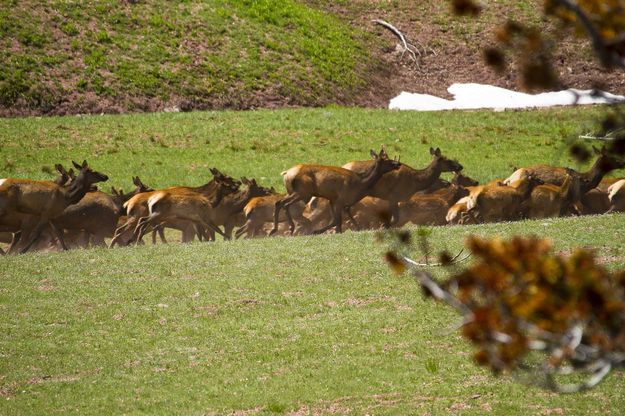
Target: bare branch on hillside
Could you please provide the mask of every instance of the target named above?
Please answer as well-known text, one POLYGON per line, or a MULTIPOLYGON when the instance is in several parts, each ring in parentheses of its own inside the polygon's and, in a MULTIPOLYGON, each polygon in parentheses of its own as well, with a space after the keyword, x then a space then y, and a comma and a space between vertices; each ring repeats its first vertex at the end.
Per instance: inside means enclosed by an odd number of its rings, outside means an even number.
POLYGON ((460 257, 464 250, 465 249, 461 249, 460 252, 448 261, 444 262, 434 263, 425 262, 427 263, 418 263, 411 260, 410 261, 413 266, 429 267, 433 267, 448 266, 455 263, 459 263, 464 261, 470 258, 471 254, 467 253, 466 255, 461 258, 460 257))
MULTIPOLYGON (((401 59, 403 59, 406 53, 413 62, 417 70, 421 72, 426 72, 421 69, 420 60, 428 51, 425 47, 417 43, 417 46, 409 40, 401 31, 391 24, 381 19, 375 19, 371 21, 384 27, 393 33, 402 43, 398 45, 401 50, 401 59)), ((435 55, 435 52, 430 48, 429 50, 435 55)))

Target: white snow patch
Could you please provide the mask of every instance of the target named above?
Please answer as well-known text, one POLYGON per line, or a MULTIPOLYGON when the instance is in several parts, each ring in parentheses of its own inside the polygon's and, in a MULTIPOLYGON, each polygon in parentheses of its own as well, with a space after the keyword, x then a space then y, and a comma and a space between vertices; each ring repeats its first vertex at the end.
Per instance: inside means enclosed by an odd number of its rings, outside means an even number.
POLYGON ((604 92, 598 93, 594 90, 584 90, 570 89, 557 92, 551 92, 536 94, 530 94, 518 92, 494 86, 472 83, 463 84, 455 83, 448 88, 448 92, 454 96, 453 101, 430 95, 404 92, 390 101, 389 108, 403 110, 432 111, 459 109, 470 109, 489 108, 499 110, 508 109, 559 106, 614 103, 616 101, 625 101, 625 97, 604 92))

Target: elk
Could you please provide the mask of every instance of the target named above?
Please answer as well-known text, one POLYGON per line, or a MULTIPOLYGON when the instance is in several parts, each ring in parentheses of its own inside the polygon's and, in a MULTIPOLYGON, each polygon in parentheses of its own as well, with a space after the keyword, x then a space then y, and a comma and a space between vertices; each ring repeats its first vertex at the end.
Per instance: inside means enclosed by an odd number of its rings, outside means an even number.
MULTIPOLYGON (((223 225, 226 240, 231 238, 233 228, 237 225, 238 214, 243 212, 244 208, 253 198, 267 196, 275 192, 274 190, 259 186, 254 179, 249 180, 243 176, 240 181, 248 187, 243 191, 239 191, 228 195, 223 198, 220 204, 213 208, 211 215, 212 222, 217 226, 223 225)), ((214 233, 209 232, 210 239, 214 239, 214 233)))
POLYGON ((337 233, 342 233, 342 212, 369 194, 376 183, 385 173, 399 168, 400 162, 396 160, 390 160, 382 148, 379 155, 372 150, 371 154, 375 161, 364 173, 358 173, 344 168, 331 166, 299 164, 281 173, 288 193, 287 196, 275 202, 274 226, 270 234, 276 233, 278 226, 280 210, 284 207, 292 234, 295 227, 288 210, 289 206, 299 201, 307 202, 314 196, 321 197, 329 200, 334 212, 334 219, 332 223, 312 232, 321 233, 334 227, 337 233))
MULTIPOLYGON (((126 222, 117 228, 109 247, 122 244, 127 245, 133 242, 140 243, 140 240, 134 240, 137 223, 142 218, 149 216, 148 200, 156 191, 137 194, 123 204, 126 214, 126 222)), ((240 183, 229 176, 225 175, 215 168, 211 168, 210 171, 213 175, 213 179, 204 185, 197 187, 173 187, 167 188, 163 191, 187 191, 199 193, 207 197, 211 197, 217 189, 216 181, 219 180, 234 186, 240 183)), ((187 242, 192 240, 196 233, 192 224, 186 221, 170 219, 166 224, 167 227, 174 228, 183 231, 182 241, 187 242)), ((162 242, 167 242, 162 230, 162 226, 157 227, 162 242)), ((155 237, 153 234, 153 243, 155 243, 155 237)))
MULTIPOLYGON (((86 161, 80 165, 73 161, 74 166, 78 169, 78 176, 66 185, 60 185, 54 182, 23 179, 6 179, 0 180, 0 225, 8 217, 18 214, 25 214, 34 216, 36 221, 21 252, 25 253, 38 239, 45 227, 49 224, 64 249, 67 249, 61 234, 53 222, 67 207, 80 201, 95 183, 108 180, 108 176, 90 169, 86 161)), ((21 231, 24 236, 25 229, 22 225, 21 231)))
POLYGON ((529 199, 526 201, 528 213, 528 218, 536 219, 561 216, 566 214, 571 206, 574 213, 581 214, 580 175, 573 170, 567 169, 567 176, 561 186, 550 184, 544 184, 536 186, 531 192, 529 199))
MULTIPOLYGON (((455 172, 451 182, 438 178, 433 186, 426 190, 417 192, 407 201, 399 202, 399 219, 395 226, 401 226, 409 222, 417 224, 429 224, 440 225, 445 224, 444 218, 450 203, 454 202, 467 192, 465 186, 477 186, 478 182, 459 172, 455 172)), ((355 223, 347 223, 348 226, 357 229, 374 229, 383 227, 388 228, 391 222, 391 210, 389 201, 374 197, 367 196, 352 206, 351 209, 355 223)), ((312 198, 307 207, 310 211, 309 220, 323 218, 327 222, 331 220, 332 216, 329 204, 323 202, 317 198, 312 198), (317 201, 316 207, 311 206, 317 201)))
POLYGON ((139 194, 154 191, 142 183, 139 177, 133 177, 134 190, 128 193, 118 190, 113 187, 111 188, 112 196, 100 191, 87 193, 77 204, 71 205, 65 209, 63 213, 54 221, 59 229, 63 229, 70 233, 83 232, 87 234, 84 243, 86 246, 90 243, 94 245, 101 246, 105 245, 104 239, 113 236, 118 224, 118 221, 121 216, 123 204, 132 197, 139 194))
MULTIPOLYGON (((29 230, 35 226, 37 221, 37 216, 15 212, 14 213, 5 215, 0 221, 0 231, 5 232, 10 236, 8 240, 9 243, 8 252, 11 253, 16 249, 17 245, 21 238, 22 229, 29 230)), ((54 183, 60 186, 69 185, 70 181, 75 179, 74 171, 71 168, 68 172, 61 164, 55 164, 55 170, 60 174, 54 181, 54 183)), ((45 247, 49 246, 46 243, 45 247)))
POLYGON ((454 174, 450 182, 444 179, 439 177, 431 186, 424 190, 417 191, 415 194, 430 194, 439 190, 440 189, 446 188, 453 184, 467 188, 479 185, 479 182, 470 177, 465 175, 460 171, 453 171, 454 174))
MULTIPOLYGON (((598 157, 593 165, 587 172, 581 173, 577 173, 580 177, 580 192, 582 195, 599 185, 604 175, 615 169, 621 169, 625 168, 625 160, 610 154, 605 146, 599 150, 593 146, 593 151, 598 157)), ((532 167, 519 169, 513 173, 510 177, 504 180, 504 184, 509 184, 520 178, 524 172, 530 174, 536 178, 540 179, 546 184, 562 185, 568 173, 566 168, 543 165, 537 165, 532 167)))
POLYGON ((475 219, 484 222, 493 222, 517 220, 523 216, 523 208, 522 204, 530 195, 533 189, 537 186, 543 184, 542 180, 533 176, 531 173, 508 186, 504 185, 486 185, 482 190, 478 192, 474 199, 470 199, 467 203, 467 214, 475 219))
MULTIPOLYGON (((453 172, 462 170, 463 166, 456 161, 449 159, 442 155, 440 148, 430 148, 430 153, 433 157, 432 162, 425 168, 421 170, 414 169, 405 164, 401 164, 399 169, 392 170, 384 175, 373 187, 368 195, 389 201, 391 212, 391 224, 395 225, 399 220, 398 203, 409 199, 412 195, 418 191, 425 190, 434 184, 442 172, 453 172)), ((371 168, 373 161, 354 161, 343 165, 343 168, 362 174, 371 168)))
POLYGON ((621 212, 625 211, 625 179, 620 179, 609 186, 608 190, 608 194, 610 205, 608 213, 617 212, 621 212))
MULTIPOLYGON (((269 195, 252 198, 246 205, 243 210, 245 217, 245 222, 242 227, 237 230, 235 236, 238 240, 244 233, 249 238, 265 236, 264 227, 266 223, 273 223, 274 217, 275 203, 286 196, 286 194, 273 193, 269 195)), ((303 201, 299 201, 289 206, 289 213, 296 226, 294 234, 298 233, 307 234, 312 231, 312 224, 304 214, 306 206, 303 201)), ((288 222, 284 210, 280 215, 279 222, 288 222)))
POLYGON ((399 202, 399 221, 396 226, 401 226, 409 222, 418 225, 443 225, 447 223, 446 216, 451 205, 463 197, 469 195, 469 189, 452 183, 449 187, 441 189, 431 194, 415 194, 407 201, 399 202))
POLYGON ((205 238, 210 239, 205 230, 211 230, 225 237, 224 233, 214 224, 211 217, 212 211, 222 200, 225 196, 238 191, 240 182, 234 182, 228 177, 215 176, 212 187, 213 191, 209 194, 196 191, 197 188, 181 187, 170 188, 152 193, 148 200, 149 215, 139 219, 134 232, 134 240, 138 242, 150 227, 157 229, 167 225, 171 222, 187 221, 193 224, 197 232, 205 238))

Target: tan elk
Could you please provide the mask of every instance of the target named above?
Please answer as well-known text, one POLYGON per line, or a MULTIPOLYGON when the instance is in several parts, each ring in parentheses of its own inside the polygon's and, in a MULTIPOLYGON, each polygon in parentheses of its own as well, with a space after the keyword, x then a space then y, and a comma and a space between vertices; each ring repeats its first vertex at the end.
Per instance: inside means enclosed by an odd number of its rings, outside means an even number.
POLYGON ((544 184, 536 186, 532 191, 528 200, 526 201, 528 218, 533 219, 556 217, 572 212, 579 215, 582 211, 581 205, 580 182, 580 175, 574 171, 569 169, 567 172, 567 176, 564 181, 560 186, 552 184, 544 184))
MULTIPOLYGON (((402 163, 399 169, 392 170, 385 174, 376 183, 368 195, 389 201, 391 212, 391 224, 397 223, 399 214, 398 209, 398 202, 407 200, 414 194, 419 191, 427 189, 434 184, 443 172, 454 172, 462 170, 462 165, 456 161, 449 159, 442 154, 440 148, 430 148, 430 153, 433 158, 430 164, 425 168, 420 170, 414 169, 409 166, 402 163)), ((361 174, 370 169, 374 162, 370 161, 354 161, 343 165, 343 168, 351 170, 361 174)))
POLYGON ((416 225, 443 225, 447 223, 446 217, 450 206, 463 197, 467 196, 470 191, 466 188, 452 183, 449 187, 440 189, 434 193, 428 194, 415 194, 407 201, 399 202, 399 221, 397 225, 400 226, 410 222, 416 225))
POLYGON ((609 186, 608 190, 608 196, 610 203, 608 213, 617 212, 625 212, 625 179, 620 179, 609 186))
POLYGON ((235 192, 239 189, 240 182, 216 176, 213 182, 213 191, 209 195, 205 192, 200 192, 188 187, 180 187, 170 188, 153 192, 148 200, 149 215, 139 219, 136 226, 133 240, 138 242, 149 229, 158 229, 171 223, 188 222, 192 224, 198 234, 209 240, 208 229, 225 237, 224 233, 215 225, 212 219, 212 211, 222 200, 225 196, 235 192))
MULTIPOLYGON (((110 247, 117 245, 127 245, 133 243, 141 243, 133 239, 136 237, 135 231, 138 222, 141 218, 149 216, 148 200, 156 191, 152 191, 138 194, 129 199, 123 206, 126 216, 126 221, 116 229, 114 236, 109 246, 110 247)), ((234 186, 240 183, 229 176, 223 174, 216 168, 211 168, 210 171, 214 177, 204 185, 197 187, 172 187, 164 189, 167 190, 178 190, 196 192, 201 194, 209 198, 213 196, 217 188, 217 180, 234 186)), ((170 219, 166 226, 182 231, 182 242, 192 241, 197 231, 189 221, 170 219)), ((162 241, 166 241, 161 225, 157 229, 162 241)), ((153 243, 155 243, 155 239, 153 235, 153 243)))
POLYGON ((85 161, 80 165, 73 161, 74 166, 78 169, 78 176, 68 184, 62 185, 48 181, 38 181, 26 179, 0 179, 0 226, 4 219, 17 213, 31 215, 36 218, 35 225, 27 232, 23 226, 21 232, 25 243, 21 253, 25 252, 37 241, 45 227, 50 226, 64 249, 67 248, 61 234, 54 224, 54 220, 69 206, 80 201, 87 192, 92 189, 93 184, 108 180, 107 176, 91 169, 85 161))
POLYGON ((329 199, 334 213, 334 218, 331 224, 314 231, 314 233, 322 233, 333 227, 337 233, 342 233, 342 215, 343 211, 371 193, 374 186, 385 172, 398 169, 400 165, 399 161, 389 159, 382 148, 379 155, 372 150, 371 154, 374 159, 374 163, 362 173, 355 172, 344 168, 331 166, 299 164, 281 173, 288 195, 275 203, 274 226, 271 233, 275 233, 278 229, 280 211, 284 208, 290 225, 291 233, 295 228, 289 212, 289 206, 300 201, 308 202, 314 196, 329 199))
MULTIPOLYGON (((273 223, 275 207, 276 202, 284 198, 286 194, 273 193, 269 195, 252 198, 246 205, 243 210, 245 221, 242 227, 238 229, 234 236, 238 239, 245 234, 247 238, 261 237, 266 236, 265 227, 267 223, 273 223)), ((302 200, 290 205, 289 212, 294 223, 296 225, 293 234, 309 234, 312 230, 312 225, 308 218, 304 215, 306 205, 302 200)), ((281 211, 278 221, 281 223, 286 223, 287 219, 285 211, 281 211)))
POLYGON ((542 180, 533 176, 532 174, 527 174, 524 177, 514 182, 510 186, 496 184, 492 185, 487 185, 476 195, 474 200, 470 199, 467 203, 467 214, 479 222, 494 222, 518 220, 524 216, 524 208, 523 203, 530 195, 533 189, 537 186, 543 184, 542 180))

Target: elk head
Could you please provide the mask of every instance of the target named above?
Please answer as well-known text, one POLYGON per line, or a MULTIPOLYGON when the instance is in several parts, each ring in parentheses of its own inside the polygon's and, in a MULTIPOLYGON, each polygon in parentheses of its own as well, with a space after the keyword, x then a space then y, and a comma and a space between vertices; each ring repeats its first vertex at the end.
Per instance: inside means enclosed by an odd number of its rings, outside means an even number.
POLYGON ((75 180, 73 180, 69 186, 70 198, 80 200, 85 193, 91 191, 94 183, 108 181, 108 176, 102 173, 92 170, 88 165, 87 161, 85 159, 81 165, 73 161, 72 162, 75 168, 79 170, 75 180))
POLYGON ((442 154, 440 147, 435 149, 430 146, 430 153, 434 158, 435 162, 440 166, 441 172, 458 172, 462 170, 463 166, 458 162, 454 160, 449 159, 442 154))

